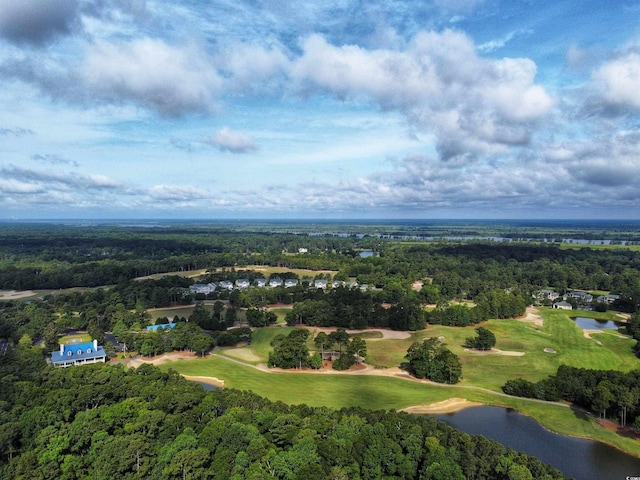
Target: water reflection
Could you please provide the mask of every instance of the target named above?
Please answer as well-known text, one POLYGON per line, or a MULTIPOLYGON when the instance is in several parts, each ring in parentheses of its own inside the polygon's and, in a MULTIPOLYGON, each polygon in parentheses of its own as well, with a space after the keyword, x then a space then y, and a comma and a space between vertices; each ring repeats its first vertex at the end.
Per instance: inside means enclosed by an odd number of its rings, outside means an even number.
POLYGON ((610 446, 594 441, 563 436, 547 431, 536 421, 513 410, 498 407, 482 406, 467 408, 451 414, 434 415, 435 417, 458 429, 471 434, 479 434, 497 441, 516 450, 522 451, 558 468, 567 476, 580 480, 623 480, 630 476, 640 476, 640 459, 624 453, 610 446))
POLYGON ((600 320, 591 318, 583 317, 575 317, 574 320, 578 326, 582 329, 591 330, 617 330, 621 324, 617 322, 609 320, 600 320))

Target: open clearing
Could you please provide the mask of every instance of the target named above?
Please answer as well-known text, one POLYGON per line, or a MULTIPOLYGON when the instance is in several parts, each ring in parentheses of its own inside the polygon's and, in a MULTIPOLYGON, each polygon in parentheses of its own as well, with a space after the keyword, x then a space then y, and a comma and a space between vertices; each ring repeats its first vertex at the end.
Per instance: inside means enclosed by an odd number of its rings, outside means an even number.
POLYGON ((187 278, 196 278, 205 275, 208 269, 196 269, 198 270, 180 271, 168 272, 148 275, 146 276, 137 277, 133 279, 138 281, 151 279, 155 280, 160 279, 166 276, 181 276, 187 278))
POLYGON ((24 291, 8 290, 0 290, 0 300, 5 301, 21 299, 37 296, 39 294, 31 290, 24 291))
POLYGON ((76 343, 92 342, 91 336, 87 333, 78 333, 76 334, 64 336, 59 339, 59 343, 66 345, 70 345, 76 343))

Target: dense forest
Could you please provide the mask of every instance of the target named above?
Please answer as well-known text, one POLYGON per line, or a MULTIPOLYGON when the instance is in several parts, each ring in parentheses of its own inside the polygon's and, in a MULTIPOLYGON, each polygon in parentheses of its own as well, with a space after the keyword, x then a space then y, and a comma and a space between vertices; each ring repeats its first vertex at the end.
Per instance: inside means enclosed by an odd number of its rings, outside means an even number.
MULTIPOLYGON (((0 285, 5 289, 52 289, 116 285, 140 276, 165 272, 227 268, 226 276, 237 277, 236 270, 253 265, 264 265, 336 271, 335 278, 342 280, 352 278, 360 283, 383 289, 391 302, 410 292, 411 282, 429 278, 421 294, 428 303, 455 298, 473 299, 484 291, 516 288, 525 299, 536 289, 551 287, 562 293, 569 289, 611 291, 620 295, 619 308, 628 311, 636 311, 640 302, 640 252, 632 249, 563 249, 556 243, 470 241, 453 243, 445 240, 429 242, 403 242, 380 235, 348 235, 284 233, 244 230, 240 233, 219 227, 205 226, 153 228, 125 228, 113 226, 78 227, 47 225, 19 225, 0 229, 0 285), (373 251, 378 255, 359 257, 358 251, 373 251), (297 254, 303 248, 306 254, 297 254)), ((160 298, 147 300, 157 305, 160 298)))
POLYGON ((338 411, 272 402, 248 392, 221 390, 207 392, 199 385, 187 381, 174 373, 163 373, 148 364, 132 370, 117 366, 86 366, 81 368, 55 369, 45 366, 37 347, 21 346, 16 350, 0 357, 0 478, 5 479, 181 479, 372 479, 418 478, 423 479, 562 479, 561 473, 535 459, 514 451, 488 439, 459 432, 434 419, 406 414, 353 408, 338 411))
POLYGON ((556 375, 535 383, 520 379, 509 380, 503 387, 504 392, 511 395, 552 401, 565 400, 592 412, 604 418, 616 418, 622 426, 632 423, 635 428, 640 428, 640 370, 636 370, 626 373, 610 370, 596 370, 570 367, 562 365, 558 369, 556 375))

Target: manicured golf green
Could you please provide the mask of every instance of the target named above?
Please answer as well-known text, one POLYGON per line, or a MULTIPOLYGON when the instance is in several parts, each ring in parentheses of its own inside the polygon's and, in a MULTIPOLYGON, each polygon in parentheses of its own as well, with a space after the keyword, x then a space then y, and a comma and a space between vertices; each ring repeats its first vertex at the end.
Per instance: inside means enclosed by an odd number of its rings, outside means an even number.
POLYGON ((186 375, 217 377, 225 381, 226 387, 251 390, 272 400, 336 408, 356 405, 369 408, 398 409, 414 405, 429 404, 453 397, 494 405, 511 407, 535 418, 546 427, 559 433, 598 439, 640 456, 640 443, 605 430, 597 425, 591 417, 567 407, 503 395, 500 388, 508 379, 519 378, 536 381, 553 374, 561 364, 590 369, 614 369, 624 371, 640 368, 640 361, 630 352, 634 341, 611 331, 590 334, 589 339, 564 310, 541 309, 544 325, 540 326, 515 320, 492 320, 484 323, 497 337, 496 348, 504 352, 525 352, 522 356, 469 352, 463 346, 465 339, 475 334, 474 327, 461 328, 429 325, 426 330, 412 333, 410 338, 399 340, 375 340, 367 342, 367 363, 380 368, 399 366, 410 344, 428 337, 439 337, 461 360, 463 367, 463 381, 454 387, 421 383, 386 376, 368 375, 319 374, 296 372, 277 373, 260 371, 246 364, 266 363, 272 339, 279 334, 288 334, 291 328, 277 327, 255 330, 252 343, 244 353, 237 349, 219 352, 228 358, 213 356, 200 360, 182 361, 164 365, 186 375))

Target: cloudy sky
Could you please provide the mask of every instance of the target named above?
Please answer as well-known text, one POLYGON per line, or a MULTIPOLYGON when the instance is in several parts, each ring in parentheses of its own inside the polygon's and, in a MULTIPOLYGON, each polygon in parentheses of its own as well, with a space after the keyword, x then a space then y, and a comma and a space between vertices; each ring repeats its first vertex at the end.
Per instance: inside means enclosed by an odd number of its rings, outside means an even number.
POLYGON ((0 0, 0 219, 87 218, 640 218, 640 0, 607 1, 493 0, 331 0, 300 2, 267 0, 0 0))

